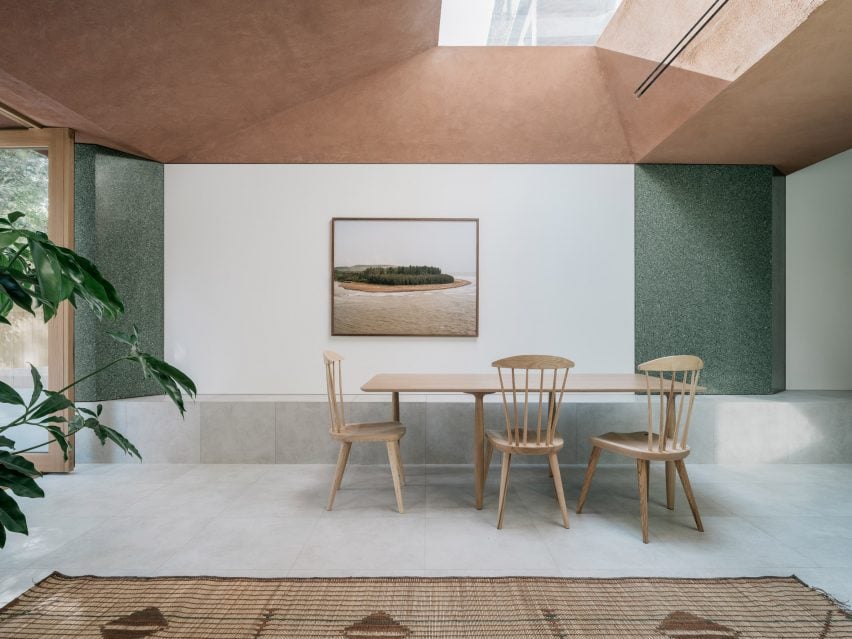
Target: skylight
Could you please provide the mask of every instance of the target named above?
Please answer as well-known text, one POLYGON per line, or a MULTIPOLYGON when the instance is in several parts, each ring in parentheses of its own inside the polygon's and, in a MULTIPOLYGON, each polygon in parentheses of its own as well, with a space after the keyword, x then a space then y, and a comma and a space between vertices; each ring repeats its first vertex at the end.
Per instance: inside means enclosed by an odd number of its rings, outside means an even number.
POLYGON ((603 31, 615 12, 621 0, 442 0, 439 39, 439 46, 554 46, 593 45, 603 31))

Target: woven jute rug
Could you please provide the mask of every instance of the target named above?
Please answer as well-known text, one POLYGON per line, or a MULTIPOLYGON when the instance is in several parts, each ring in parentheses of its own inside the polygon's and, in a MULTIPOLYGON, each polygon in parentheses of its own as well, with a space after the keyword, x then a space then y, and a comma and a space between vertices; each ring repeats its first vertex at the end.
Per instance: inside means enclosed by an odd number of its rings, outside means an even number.
POLYGON ((344 637, 352 639, 379 639, 429 637, 545 638, 604 637, 622 638, 663 637, 682 639, 757 638, 852 638, 852 619, 827 597, 793 578, 703 579, 631 578, 607 579, 525 578, 428 578, 256 579, 201 577, 120 578, 99 577, 70 577, 54 573, 0 611, 0 637, 7 639, 72 637, 106 639, 182 638, 186 639, 300 637, 344 637))

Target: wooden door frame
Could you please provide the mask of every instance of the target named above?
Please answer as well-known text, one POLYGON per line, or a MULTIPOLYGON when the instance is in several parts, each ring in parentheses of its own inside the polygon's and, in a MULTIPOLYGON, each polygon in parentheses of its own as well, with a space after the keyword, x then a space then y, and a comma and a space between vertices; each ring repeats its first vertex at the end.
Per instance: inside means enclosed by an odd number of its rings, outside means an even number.
MULTIPOLYGON (((30 128, 23 130, 0 130, 0 148, 46 148, 48 152, 48 235, 56 245, 74 248, 74 131, 66 128, 30 128)), ((74 378, 74 318, 73 307, 67 302, 63 302, 59 307, 56 317, 48 323, 48 373, 47 388, 60 389, 71 383, 74 378)), ((70 472, 74 468, 73 435, 70 440, 71 445, 66 461, 58 444, 50 444, 46 453, 28 453, 23 456, 35 463, 41 472, 70 472)), ((73 388, 65 393, 73 401, 73 388)))

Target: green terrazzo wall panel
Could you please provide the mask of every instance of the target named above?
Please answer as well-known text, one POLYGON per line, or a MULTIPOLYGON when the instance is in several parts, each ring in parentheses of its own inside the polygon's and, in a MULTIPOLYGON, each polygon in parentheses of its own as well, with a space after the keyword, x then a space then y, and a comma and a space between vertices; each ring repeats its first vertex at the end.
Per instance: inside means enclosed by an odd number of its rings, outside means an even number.
MULTIPOLYGON (((115 286, 125 305, 125 317, 116 322, 98 322, 90 312, 81 308, 75 316, 75 374, 79 378, 121 355, 125 350, 105 334, 109 330, 127 331, 135 324, 141 333, 143 348, 162 358, 164 325, 163 308, 164 173, 163 165, 95 145, 77 144, 75 148, 75 244, 78 251, 95 262, 102 272, 115 286)), ((156 386, 142 379, 139 368, 122 362, 103 374, 83 382, 77 389, 77 400, 94 401, 160 394, 156 386)))
POLYGON ((784 308, 783 287, 784 240, 783 181, 770 166, 686 165, 636 165, 635 174, 635 363, 670 354, 691 353, 701 356, 707 364, 701 380, 711 394, 768 394, 784 388, 784 308))

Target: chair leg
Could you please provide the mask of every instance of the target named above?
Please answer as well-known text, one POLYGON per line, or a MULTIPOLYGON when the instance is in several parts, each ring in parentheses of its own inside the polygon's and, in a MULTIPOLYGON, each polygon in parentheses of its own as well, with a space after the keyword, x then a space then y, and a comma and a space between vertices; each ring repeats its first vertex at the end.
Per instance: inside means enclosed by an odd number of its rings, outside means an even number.
POLYGON ((511 460, 511 453, 503 452, 501 476, 498 505, 498 515, 497 528, 502 530, 504 517, 504 510, 508 484, 509 472, 511 460))
POLYGON ((331 488, 327 505, 327 510, 331 512, 337 490, 340 488, 351 447, 351 442, 342 442, 339 453, 335 476, 331 488))
POLYGON ((674 462, 667 461, 665 464, 666 488, 667 508, 670 510, 674 510, 675 506, 675 467, 674 462))
POLYGON ((577 515, 581 513, 588 494, 593 476, 602 450, 598 447, 593 447, 590 457, 584 481, 578 501, 576 511, 577 515))
POLYGON ((703 532, 704 530, 697 504, 691 486, 685 465, 684 460, 676 460, 675 464, 695 521, 696 526, 698 531, 703 532))
POLYGON ((647 544, 649 540, 648 525, 648 500, 649 484, 648 479, 650 462, 647 460, 636 459, 640 497, 640 514, 641 518, 643 542, 647 544))
POLYGON ((404 513, 402 490, 400 481, 399 454, 399 441, 390 442, 390 440, 387 444, 388 456, 393 478, 394 487, 397 505, 399 513, 404 513))
POLYGON ((553 479, 557 497, 561 512, 564 528, 569 528, 569 522, 567 510, 558 459, 557 453, 551 453, 548 457, 549 461, 549 465, 553 479))
POLYGON ((400 444, 402 443, 398 441, 395 446, 396 454, 398 462, 398 467, 400 475, 400 479, 402 487, 406 486, 406 480, 405 476, 404 467, 401 456, 401 449, 400 444))
POLYGON ((490 440, 486 439, 485 450, 483 473, 483 486, 485 485, 493 455, 493 446, 490 440))

